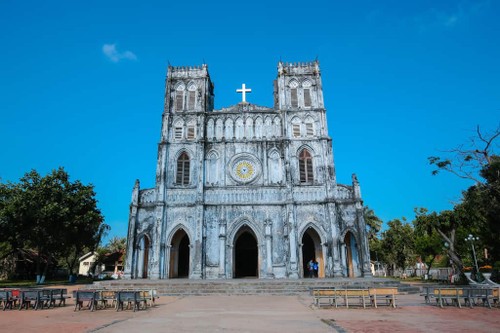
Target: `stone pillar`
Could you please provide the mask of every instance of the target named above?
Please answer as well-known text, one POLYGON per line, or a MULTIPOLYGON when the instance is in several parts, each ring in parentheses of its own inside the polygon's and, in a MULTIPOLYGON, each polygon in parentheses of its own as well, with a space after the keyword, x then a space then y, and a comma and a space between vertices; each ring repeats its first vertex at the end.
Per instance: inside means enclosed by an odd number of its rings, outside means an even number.
POLYGON ((297 248, 296 231, 296 227, 292 212, 289 212, 288 217, 289 235, 290 257, 290 269, 289 278, 293 278, 297 279, 299 278, 297 261, 297 248))
POLYGON ((204 254, 203 243, 203 239, 206 232, 205 230, 206 226, 203 219, 203 208, 201 205, 197 205, 195 217, 196 215, 195 221, 199 221, 196 224, 196 233, 195 237, 194 244, 189 244, 192 246, 190 252, 191 261, 189 266, 192 267, 192 271, 190 273, 190 278, 195 279, 203 279, 203 258, 204 254))
POLYGON ((136 257, 134 252, 135 248, 135 244, 136 238, 135 239, 137 214, 139 202, 139 197, 140 183, 137 178, 132 193, 132 197, 131 201, 128 227, 127 240, 127 253, 125 265, 124 279, 131 279, 136 277, 134 273, 133 273, 136 268, 137 262, 133 259, 136 257))
POLYGON ((170 257, 171 249, 172 245, 168 244, 165 247, 165 279, 171 278, 170 277, 170 268, 171 270, 170 263, 170 257))
POLYGON ((219 278, 226 278, 226 273, 225 268, 226 264, 226 260, 225 256, 226 252, 226 222, 223 218, 219 223, 219 278))
POLYGON ((347 251, 346 244, 343 242, 340 243, 341 253, 341 268, 342 274, 344 277, 348 277, 349 275, 347 261, 347 251))
POLYGON ((265 228, 266 250, 266 277, 270 278, 274 278, 273 268, 272 263, 272 221, 269 219, 265 221, 265 228))

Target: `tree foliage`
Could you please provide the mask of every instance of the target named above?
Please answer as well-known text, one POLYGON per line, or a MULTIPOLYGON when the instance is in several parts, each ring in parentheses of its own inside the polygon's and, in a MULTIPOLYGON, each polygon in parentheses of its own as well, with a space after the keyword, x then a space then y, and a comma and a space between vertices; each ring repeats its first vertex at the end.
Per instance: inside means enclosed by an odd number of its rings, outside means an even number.
POLYGON ((476 130, 476 134, 468 143, 446 152, 445 157, 429 157, 430 163, 436 167, 432 174, 437 174, 441 171, 447 171, 461 178, 473 180, 475 184, 462 193, 462 202, 455 206, 453 212, 447 213, 445 218, 436 225, 436 230, 450 246, 448 253, 455 267, 461 272, 463 271, 463 263, 458 253, 466 253, 467 249, 464 239, 469 233, 480 237, 479 246, 488 250, 491 255, 492 261, 500 261, 500 246, 498 241, 500 237, 500 157, 498 153, 499 144, 497 140, 500 136, 500 126, 492 132, 484 134, 478 126, 476 130))
POLYGON ((70 182, 69 175, 62 167, 42 177, 37 171, 33 170, 25 174, 18 183, 12 183, 0 184, 0 242, 6 242, 10 244, 12 250, 29 248, 35 250, 37 254, 37 275, 45 275, 50 262, 42 268, 41 256, 64 258, 71 274, 78 260, 86 248, 94 249, 99 242, 101 236, 109 227, 104 223, 104 219, 97 205, 93 185, 85 185, 78 181, 70 182))
POLYGON ((383 232, 381 236, 381 248, 384 260, 388 264, 392 266, 403 270, 410 266, 414 265, 416 260, 415 252, 414 233, 412 226, 404 221, 405 220, 395 219, 388 222, 387 221, 388 229, 383 232))

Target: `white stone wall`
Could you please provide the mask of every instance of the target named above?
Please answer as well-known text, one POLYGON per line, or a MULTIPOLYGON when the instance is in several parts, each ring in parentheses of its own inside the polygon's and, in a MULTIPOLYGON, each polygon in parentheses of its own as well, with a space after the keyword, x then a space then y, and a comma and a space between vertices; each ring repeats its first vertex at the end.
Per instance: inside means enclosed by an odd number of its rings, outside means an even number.
POLYGON ((369 276, 369 259, 359 186, 354 177, 352 186, 336 185, 335 171, 331 139, 328 135, 319 66, 315 63, 279 64, 275 88, 275 108, 262 107, 247 103, 243 103, 213 111, 213 85, 210 80, 207 66, 195 67, 169 67, 165 97, 165 105, 157 165, 156 188, 141 190, 138 182, 134 188, 129 222, 128 249, 126 278, 140 278, 143 250, 139 251, 141 237, 147 236, 151 241, 147 266, 149 278, 169 278, 173 238, 179 230, 183 230, 189 238, 189 278, 232 278, 234 273, 234 247, 239 230, 246 227, 256 238, 258 250, 258 278, 297 278, 303 276, 302 239, 305 233, 313 235, 316 252, 320 256, 322 277, 345 276, 347 271, 345 240, 347 232, 354 234, 357 240, 356 257, 356 276, 369 276), (305 148, 312 154, 314 182, 306 184, 300 182, 298 153, 305 148), (177 159, 185 151, 190 159, 190 184, 176 184, 177 159))

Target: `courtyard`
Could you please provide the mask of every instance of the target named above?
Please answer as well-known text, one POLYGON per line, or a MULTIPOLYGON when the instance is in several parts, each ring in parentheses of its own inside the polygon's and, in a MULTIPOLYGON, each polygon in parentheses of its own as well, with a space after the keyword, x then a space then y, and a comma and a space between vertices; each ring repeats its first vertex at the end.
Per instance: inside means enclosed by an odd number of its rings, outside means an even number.
POLYGON ((74 301, 70 299, 67 306, 41 310, 9 310, 0 312, 1 331, 44 332, 168 332, 236 332, 366 332, 456 332, 463 331, 486 332, 500 332, 500 308, 475 307, 471 309, 448 306, 442 309, 433 304, 425 304, 422 295, 398 295, 398 307, 394 309, 386 307, 372 308, 317 308, 312 305, 312 297, 307 295, 287 296, 250 295, 246 296, 161 296, 154 307, 136 312, 130 310, 117 312, 113 309, 99 310, 92 312, 85 310, 74 312, 74 301))

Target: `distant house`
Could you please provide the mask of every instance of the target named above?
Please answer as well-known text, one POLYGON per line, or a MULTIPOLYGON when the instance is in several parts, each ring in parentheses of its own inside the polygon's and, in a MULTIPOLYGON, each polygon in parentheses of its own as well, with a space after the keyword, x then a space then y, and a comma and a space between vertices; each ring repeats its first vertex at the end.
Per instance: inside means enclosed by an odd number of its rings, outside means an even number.
MULTIPOLYGON (((33 279, 36 275, 37 252, 31 249, 15 249, 3 257, 0 261, 0 280, 9 279, 26 279, 24 280, 33 279)), ((40 255, 40 263, 42 266, 49 265, 49 269, 47 272, 47 277, 53 277, 57 275, 58 271, 57 262, 53 257, 45 255, 40 255)))
POLYGON ((92 272, 92 269, 97 257, 97 252, 88 252, 88 253, 79 258, 79 267, 78 274, 81 275, 87 276, 91 273, 95 273, 95 275, 97 275, 104 271, 104 265, 98 265, 95 270, 95 272, 92 272))
POLYGON ((103 261, 105 267, 104 270, 105 271, 113 272, 113 274, 118 274, 119 272, 123 272, 124 268, 123 263, 124 265, 124 251, 118 251, 116 252, 110 253, 106 254, 106 255, 103 261))

